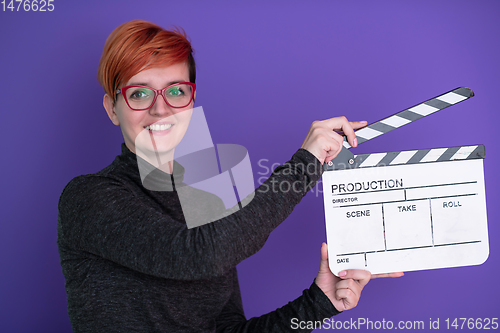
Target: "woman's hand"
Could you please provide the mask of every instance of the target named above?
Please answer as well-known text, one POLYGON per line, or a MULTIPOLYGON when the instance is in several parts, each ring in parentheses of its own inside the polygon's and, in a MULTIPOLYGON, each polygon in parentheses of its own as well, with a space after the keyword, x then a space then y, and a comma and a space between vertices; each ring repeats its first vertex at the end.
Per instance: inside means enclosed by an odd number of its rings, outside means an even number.
POLYGON ((353 147, 357 147, 357 142, 354 130, 361 128, 367 125, 366 121, 349 122, 346 117, 341 116, 321 121, 314 121, 311 126, 307 135, 301 147, 309 151, 322 163, 328 162, 336 157, 343 147, 343 136, 335 132, 337 131, 342 131, 347 137, 349 144, 353 147))
POLYGON ((321 249, 321 259, 320 268, 317 276, 315 282, 330 300, 337 310, 340 311, 348 310, 353 308, 357 305, 362 290, 371 278, 390 277, 399 277, 404 275, 404 273, 392 273, 371 275, 369 271, 355 269, 351 269, 340 272, 338 277, 331 272, 328 262, 328 252, 326 243, 323 243, 321 249))

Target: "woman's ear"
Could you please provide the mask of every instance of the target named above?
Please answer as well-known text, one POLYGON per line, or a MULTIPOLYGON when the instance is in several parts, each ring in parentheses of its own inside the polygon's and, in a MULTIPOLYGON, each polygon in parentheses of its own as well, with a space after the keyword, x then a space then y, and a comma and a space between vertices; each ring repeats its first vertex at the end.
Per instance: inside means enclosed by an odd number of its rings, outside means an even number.
POLYGON ((118 126, 120 125, 118 117, 115 111, 114 104, 112 98, 107 94, 105 94, 103 100, 103 105, 108 115, 108 116, 113 123, 113 124, 118 126))

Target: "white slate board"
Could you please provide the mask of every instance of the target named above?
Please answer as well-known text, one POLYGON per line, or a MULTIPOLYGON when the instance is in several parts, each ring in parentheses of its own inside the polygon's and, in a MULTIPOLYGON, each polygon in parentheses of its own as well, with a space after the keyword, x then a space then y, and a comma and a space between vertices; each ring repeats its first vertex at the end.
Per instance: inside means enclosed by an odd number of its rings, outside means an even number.
MULTIPOLYGON (((354 168, 342 170, 325 171, 322 179, 323 187, 330 269, 335 274, 343 270, 352 268, 369 270, 372 274, 381 273, 442 268, 482 264, 487 259, 489 252, 483 164, 483 159, 450 160, 437 162, 427 162, 433 158, 423 159, 418 163, 354 168)), ((406 152, 400 152, 401 157, 406 152)))

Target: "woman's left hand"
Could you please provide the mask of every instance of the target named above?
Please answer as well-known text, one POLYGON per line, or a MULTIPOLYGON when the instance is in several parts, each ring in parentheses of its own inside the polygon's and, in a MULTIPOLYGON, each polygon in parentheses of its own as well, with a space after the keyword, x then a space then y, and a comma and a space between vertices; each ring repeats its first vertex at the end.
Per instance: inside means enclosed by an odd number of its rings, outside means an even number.
POLYGON ((399 277, 404 275, 404 273, 394 273, 371 275, 370 271, 355 269, 351 269, 339 272, 339 278, 331 272, 328 262, 328 252, 326 243, 323 243, 321 249, 321 259, 320 268, 317 276, 315 282, 330 300, 337 310, 340 311, 348 310, 354 308, 357 304, 359 300, 361 292, 364 287, 372 278, 389 277, 399 277))

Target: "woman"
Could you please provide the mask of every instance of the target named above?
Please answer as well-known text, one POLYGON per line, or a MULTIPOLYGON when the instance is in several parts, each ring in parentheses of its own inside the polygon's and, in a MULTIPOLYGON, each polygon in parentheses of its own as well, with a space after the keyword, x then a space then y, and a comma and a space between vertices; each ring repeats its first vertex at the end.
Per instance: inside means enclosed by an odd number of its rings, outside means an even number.
MULTIPOLYGON (((175 31, 167 31, 146 21, 134 21, 123 24, 113 31, 106 41, 98 72, 98 78, 105 91, 103 103, 111 122, 120 126, 124 139, 121 153, 111 165, 95 174, 76 177, 64 189, 59 202, 58 243, 68 299, 68 310, 74 332, 292 332, 291 319, 301 321, 322 320, 357 305, 361 290, 371 277, 369 272, 358 270, 341 271, 338 278, 330 272, 327 261, 326 244, 322 245, 320 270, 313 284, 296 300, 269 314, 248 320, 244 317, 235 265, 261 249, 272 230, 284 220, 321 175, 321 165, 335 157, 342 147, 343 138, 333 130, 343 130, 352 146, 357 145, 353 129, 365 126, 364 122, 350 123, 343 117, 313 123, 303 145, 286 164, 277 168, 267 182, 301 182, 303 189, 284 193, 274 191, 256 192, 254 198, 245 207, 216 221, 191 229, 187 228, 177 190, 182 184, 184 168, 173 160, 174 152, 188 127, 196 94, 194 61, 190 44, 184 35, 175 31), (147 146, 140 146, 141 132, 155 141, 155 150, 168 160, 157 167, 158 181, 166 180, 170 190, 156 191, 145 188, 138 169, 138 160, 147 158, 148 152, 139 156, 139 150, 148 150, 147 146)), ((200 197, 207 207, 222 207, 216 196, 190 188, 191 195, 200 197)))

